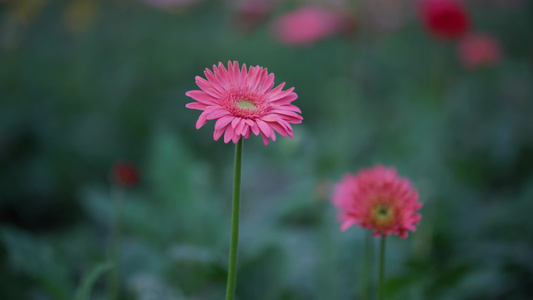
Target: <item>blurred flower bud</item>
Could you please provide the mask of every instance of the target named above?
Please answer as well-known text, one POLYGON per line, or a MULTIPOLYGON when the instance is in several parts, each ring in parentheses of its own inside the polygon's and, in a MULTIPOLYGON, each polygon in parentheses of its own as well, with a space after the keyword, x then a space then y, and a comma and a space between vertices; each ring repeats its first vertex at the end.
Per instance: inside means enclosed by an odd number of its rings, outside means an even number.
POLYGON ((139 182, 140 178, 138 170, 135 166, 127 162, 121 161, 115 163, 112 168, 112 179, 115 184, 127 187, 132 187, 136 186, 139 182))
POLYGON ((470 18, 463 4, 457 0, 422 0, 420 10, 422 21, 424 25, 431 35, 437 38, 445 40, 455 40, 467 33, 470 28, 470 18))

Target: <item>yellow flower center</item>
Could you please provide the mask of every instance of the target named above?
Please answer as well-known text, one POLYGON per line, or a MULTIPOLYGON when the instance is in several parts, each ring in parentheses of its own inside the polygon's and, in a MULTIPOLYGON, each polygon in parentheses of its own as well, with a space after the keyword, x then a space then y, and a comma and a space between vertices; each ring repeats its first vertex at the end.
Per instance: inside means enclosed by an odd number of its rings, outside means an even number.
POLYGON ((247 109, 253 109, 258 108, 252 102, 245 100, 239 100, 237 103, 237 104, 240 108, 247 109))
POLYGON ((372 217, 378 225, 385 225, 390 222, 393 218, 393 208, 387 205, 380 204, 375 207, 372 212, 372 217))

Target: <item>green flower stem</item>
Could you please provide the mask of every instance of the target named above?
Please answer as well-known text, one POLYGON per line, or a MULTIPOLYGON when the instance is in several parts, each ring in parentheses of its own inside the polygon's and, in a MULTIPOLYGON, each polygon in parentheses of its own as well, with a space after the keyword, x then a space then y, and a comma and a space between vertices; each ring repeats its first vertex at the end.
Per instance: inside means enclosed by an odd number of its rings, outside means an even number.
POLYGON ((363 264, 360 289, 359 292, 359 299, 364 300, 369 300, 370 294, 370 284, 372 275, 373 247, 374 240, 373 235, 371 231, 367 231, 366 234, 364 243, 363 264))
POLYGON ((230 246, 228 278, 227 277, 226 300, 233 300, 234 298, 236 281, 236 271, 237 261, 238 245, 239 225, 240 203, 241 168, 242 162, 242 158, 243 138, 241 137, 236 145, 235 152, 234 182, 233 191, 232 216, 231 239, 230 246))
POLYGON ((385 259, 386 238, 387 237, 383 235, 381 238, 380 245, 379 269, 378 290, 378 295, 377 299, 380 300, 384 300, 384 279, 385 259))
POLYGON ((112 215, 111 226, 110 247, 109 252, 110 260, 114 266, 110 273, 108 284, 108 292, 109 300, 114 300, 119 299, 119 283, 120 279, 119 266, 120 257, 121 239, 121 226, 122 206, 124 190, 120 187, 117 186, 113 188, 112 195, 113 206, 112 215))

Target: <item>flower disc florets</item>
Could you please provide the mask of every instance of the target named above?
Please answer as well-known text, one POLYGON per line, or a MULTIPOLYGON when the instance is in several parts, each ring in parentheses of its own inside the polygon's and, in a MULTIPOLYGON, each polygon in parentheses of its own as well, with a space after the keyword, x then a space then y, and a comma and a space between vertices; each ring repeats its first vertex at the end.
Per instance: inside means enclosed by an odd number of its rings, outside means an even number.
POLYGON ((291 124, 302 123, 301 110, 290 103, 297 99, 297 94, 293 92, 294 88, 283 91, 284 83, 274 88, 274 74, 268 73, 267 69, 258 66, 247 69, 244 63, 241 70, 237 62, 228 62, 228 69, 221 62, 211 70, 207 68, 204 73, 207 79, 196 76, 196 83, 202 89, 189 91, 185 94, 198 102, 187 103, 186 108, 202 110, 196 125, 197 129, 201 128, 208 120, 216 120, 213 137, 217 141, 224 133, 224 142, 228 143, 231 139, 236 144, 241 137, 248 138, 252 134, 261 135, 266 146, 270 139, 276 140, 275 131, 284 136, 293 137, 291 124))
POLYGON ((227 96, 224 99, 225 107, 232 113, 236 116, 243 118, 253 119, 260 118, 270 111, 270 107, 268 101, 264 95, 259 94, 255 93, 242 89, 237 89, 229 92, 227 96))
POLYGON ((355 175, 347 174, 335 187, 332 199, 333 204, 339 208, 339 218, 342 224, 341 232, 355 224, 373 231, 375 236, 386 236, 392 234, 396 234, 403 238, 407 237, 408 231, 414 231, 422 216, 415 212, 422 207, 422 203, 418 202, 418 193, 412 186, 410 181, 397 175, 396 170, 380 166, 363 170, 355 175))

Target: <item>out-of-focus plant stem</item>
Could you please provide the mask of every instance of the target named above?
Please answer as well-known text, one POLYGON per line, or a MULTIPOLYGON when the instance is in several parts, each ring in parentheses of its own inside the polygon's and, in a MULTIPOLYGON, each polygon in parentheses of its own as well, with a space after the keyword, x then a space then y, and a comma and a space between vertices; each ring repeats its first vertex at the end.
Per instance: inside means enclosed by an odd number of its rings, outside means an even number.
POLYGON ((380 245, 379 266, 378 288, 377 293, 378 297, 376 298, 379 300, 384 300, 384 288, 385 256, 386 240, 386 236, 381 236, 380 245))
POLYGON ((119 294, 120 270, 119 266, 121 242, 121 227, 122 205, 124 194, 123 188, 119 186, 114 186, 112 193, 113 208, 112 212, 111 229, 111 233, 109 247, 109 260, 116 266, 111 270, 108 282, 108 300, 115 300, 119 299, 119 294))
POLYGON ((364 300, 369 300, 370 294, 370 286, 372 274, 373 246, 374 241, 373 236, 371 231, 367 231, 366 234, 364 243, 363 264, 361 280, 360 285, 359 295, 359 299, 364 300))

